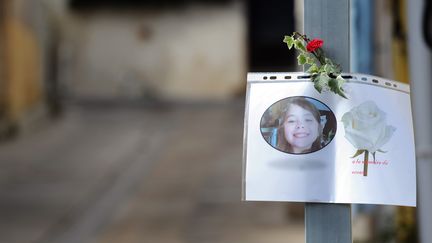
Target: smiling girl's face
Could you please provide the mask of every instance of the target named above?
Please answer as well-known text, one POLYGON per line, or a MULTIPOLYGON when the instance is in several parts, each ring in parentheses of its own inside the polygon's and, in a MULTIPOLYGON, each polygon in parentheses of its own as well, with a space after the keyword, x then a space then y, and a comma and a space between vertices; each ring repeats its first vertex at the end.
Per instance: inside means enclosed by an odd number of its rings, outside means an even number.
POLYGON ((285 137, 288 142, 292 147, 294 153, 302 153, 306 150, 310 149, 312 145, 315 141, 319 135, 319 126, 318 122, 310 111, 307 110, 298 105, 291 104, 286 115, 284 125, 284 133, 285 137))

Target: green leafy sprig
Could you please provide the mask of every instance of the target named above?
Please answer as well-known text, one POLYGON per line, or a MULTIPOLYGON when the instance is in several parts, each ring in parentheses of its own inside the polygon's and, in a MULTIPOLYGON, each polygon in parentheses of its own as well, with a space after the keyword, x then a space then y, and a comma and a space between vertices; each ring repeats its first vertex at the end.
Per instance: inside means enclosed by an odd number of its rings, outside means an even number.
POLYGON ((323 41, 319 39, 310 40, 308 37, 297 32, 295 32, 290 36, 285 36, 283 42, 285 42, 289 49, 295 48, 299 53, 297 57, 298 64, 303 66, 307 73, 311 74, 311 78, 314 84, 315 89, 320 93, 327 90, 339 95, 344 98, 347 98, 344 92, 343 85, 346 81, 341 74, 342 70, 340 65, 333 63, 333 61, 326 57, 324 52, 321 47, 323 43, 323 41))

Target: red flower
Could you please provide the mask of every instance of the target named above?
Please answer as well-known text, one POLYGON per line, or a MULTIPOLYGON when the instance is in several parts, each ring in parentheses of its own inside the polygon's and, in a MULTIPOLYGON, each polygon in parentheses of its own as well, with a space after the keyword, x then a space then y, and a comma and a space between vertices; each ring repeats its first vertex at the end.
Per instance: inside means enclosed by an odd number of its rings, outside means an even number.
POLYGON ((322 47, 323 43, 323 40, 319 39, 315 39, 311 40, 307 45, 306 48, 308 52, 312 52, 321 47, 322 47))

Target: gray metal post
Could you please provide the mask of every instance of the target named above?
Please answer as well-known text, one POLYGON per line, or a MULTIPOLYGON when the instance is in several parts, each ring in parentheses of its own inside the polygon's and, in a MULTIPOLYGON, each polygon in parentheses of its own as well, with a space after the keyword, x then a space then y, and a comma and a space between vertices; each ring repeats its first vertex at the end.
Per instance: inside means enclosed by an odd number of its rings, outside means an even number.
MULTIPOLYGON (((350 72, 350 47, 349 43, 350 23, 350 15, 349 0, 305 0, 304 9, 304 22, 305 34, 312 38, 320 38, 324 40, 324 50, 328 56, 340 64, 345 72, 350 72)), ((305 216, 306 238, 306 243, 352 243, 351 213, 351 206, 346 204, 305 203, 305 216)))
POLYGON ((432 55, 431 50, 427 48, 426 43, 422 34, 422 19, 425 9, 425 5, 427 1, 421 0, 406 1, 406 6, 408 10, 408 38, 409 62, 413 113, 414 117, 415 138, 417 161, 417 193, 418 197, 417 202, 417 220, 419 231, 419 239, 421 243, 426 243, 431 241, 432 237, 432 232, 430 228, 432 224, 432 192, 431 188, 432 182, 432 111, 430 107, 432 100, 432 91, 431 78, 432 72, 430 68, 432 65, 432 55))

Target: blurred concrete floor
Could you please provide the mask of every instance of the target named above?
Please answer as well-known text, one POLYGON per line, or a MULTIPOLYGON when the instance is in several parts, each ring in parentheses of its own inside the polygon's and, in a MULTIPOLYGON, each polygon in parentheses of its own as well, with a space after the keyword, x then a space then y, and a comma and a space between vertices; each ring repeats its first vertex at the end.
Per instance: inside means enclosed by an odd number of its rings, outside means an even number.
POLYGON ((192 105, 130 106, 73 105, 68 107, 63 118, 46 124, 11 141, 0 145, 0 243, 48 243, 52 242, 71 243, 109 243, 113 242, 132 243, 145 242, 160 243, 210 243, 246 242, 251 243, 304 242, 303 222, 289 218, 286 204, 241 202, 241 166, 244 106, 240 101, 217 105, 192 105))

